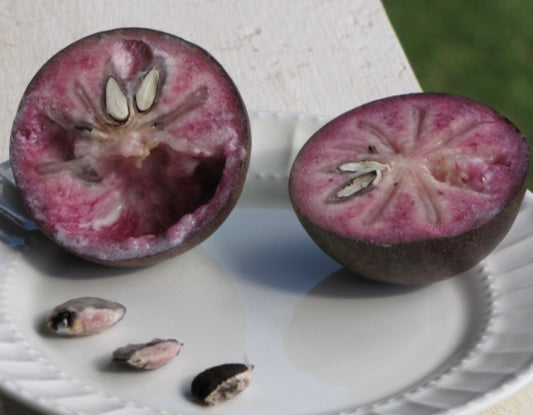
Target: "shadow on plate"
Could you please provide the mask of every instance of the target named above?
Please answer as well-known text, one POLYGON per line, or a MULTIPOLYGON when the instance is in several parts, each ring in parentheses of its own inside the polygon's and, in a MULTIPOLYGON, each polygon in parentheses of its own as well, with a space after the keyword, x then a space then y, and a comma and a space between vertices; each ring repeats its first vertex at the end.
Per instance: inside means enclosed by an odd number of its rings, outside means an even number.
POLYGON ((51 277, 70 279, 74 278, 79 279, 104 278, 133 273, 143 268, 110 267, 89 262, 75 256, 54 243, 43 234, 39 232, 35 232, 30 237, 25 246, 16 249, 25 257, 25 262, 37 270, 41 273, 51 277))
POLYGON ((118 364, 112 360, 112 353, 108 353, 101 356, 95 360, 94 364, 97 369, 102 372, 109 373, 122 373, 126 374, 139 373, 150 373, 150 371, 146 371, 129 367, 122 365, 118 364))
POLYGON ((34 328, 37 333, 41 336, 48 339, 57 339, 61 337, 51 331, 47 325, 47 319, 50 311, 46 311, 41 313, 35 318, 34 323, 34 328))
POLYGON ((343 268, 322 251, 301 231, 289 232, 280 239, 274 238, 268 235, 262 236, 261 241, 257 243, 244 244, 232 248, 230 242, 221 248, 217 247, 218 254, 231 259, 225 260, 232 269, 232 273, 260 285, 268 286, 279 290, 305 294, 312 292, 312 295, 328 297, 369 297, 401 295, 422 288, 417 286, 397 286, 378 282, 366 279, 343 268))
POLYGON ((310 295, 324 297, 349 298, 361 298, 384 297, 395 296, 407 294, 420 290, 424 286, 408 286, 387 284, 367 279, 351 272, 343 268, 341 268, 326 277, 309 292, 306 294, 310 295))

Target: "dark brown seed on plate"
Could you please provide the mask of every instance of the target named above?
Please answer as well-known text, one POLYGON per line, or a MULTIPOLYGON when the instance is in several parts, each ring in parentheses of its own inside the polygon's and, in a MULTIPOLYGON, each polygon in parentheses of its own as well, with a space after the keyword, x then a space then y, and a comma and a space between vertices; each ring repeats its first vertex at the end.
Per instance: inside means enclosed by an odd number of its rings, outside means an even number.
POLYGON ((112 360, 121 365, 132 368, 149 370, 156 369, 164 365, 174 358, 181 350, 183 344, 174 339, 157 339, 157 338, 147 343, 136 344, 132 344, 116 349, 113 353, 112 360))
POLYGON ((111 327, 124 317, 126 310, 124 306, 116 302, 110 301, 96 297, 81 297, 70 300, 55 307, 51 312, 47 318, 47 325, 50 330, 59 335, 76 337, 97 334, 111 327))
POLYGON ((206 405, 211 406, 218 404, 231 398, 248 387, 251 383, 253 367, 254 366, 240 363, 229 363, 212 367, 198 374, 193 380, 191 386, 191 393, 194 398, 206 405))

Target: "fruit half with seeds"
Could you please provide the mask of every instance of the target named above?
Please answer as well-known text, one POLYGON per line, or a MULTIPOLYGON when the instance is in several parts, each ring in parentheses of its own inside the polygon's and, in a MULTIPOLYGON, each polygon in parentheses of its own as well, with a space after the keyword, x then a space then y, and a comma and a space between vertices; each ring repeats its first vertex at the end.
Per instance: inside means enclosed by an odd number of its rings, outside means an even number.
POLYGON ((299 152, 291 169, 289 188, 292 204, 303 226, 322 249, 348 269, 362 276, 381 281, 402 284, 420 284, 440 280, 468 270, 489 254, 507 233, 517 214, 525 192, 530 157, 527 141, 511 122, 488 107, 464 97, 437 93, 419 93, 386 98, 363 105, 336 118, 314 134, 299 152))
POLYGON ((190 249, 208 236, 224 221, 240 196, 248 166, 251 142, 249 122, 245 106, 235 85, 221 65, 205 50, 176 36, 148 29, 124 28, 95 34, 78 41, 56 54, 37 72, 24 93, 12 128, 10 156, 15 178, 29 211, 43 232, 65 248, 77 255, 98 263, 125 266, 149 264, 190 249))

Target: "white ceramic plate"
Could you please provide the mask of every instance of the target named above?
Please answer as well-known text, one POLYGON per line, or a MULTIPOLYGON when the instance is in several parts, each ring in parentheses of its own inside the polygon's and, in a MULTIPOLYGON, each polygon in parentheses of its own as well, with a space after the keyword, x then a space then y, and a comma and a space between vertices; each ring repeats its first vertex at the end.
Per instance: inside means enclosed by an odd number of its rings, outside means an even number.
POLYGON ((298 148, 327 119, 314 116, 268 112, 252 114, 254 145, 250 175, 238 207, 208 241, 186 254, 153 267, 137 270, 106 269, 76 260, 49 243, 37 241, 19 251, 0 246, 0 370, 3 392, 44 413, 135 415, 175 414, 260 415, 399 415, 472 414, 506 396, 532 380, 533 344, 533 199, 529 192, 512 232, 486 261, 463 275, 422 288, 404 288, 378 284, 351 277, 310 242, 289 207, 286 186, 289 168, 298 148), (42 330, 43 318, 53 306, 70 298, 87 295, 101 296, 126 304, 129 313, 116 327, 96 336, 78 339, 56 338, 42 330), (253 384, 236 398, 208 410, 190 401, 189 384, 195 373, 215 364, 245 361, 255 364, 253 384), (174 337, 186 344, 177 358, 159 370, 139 373, 121 370, 110 364, 110 354, 117 346, 150 340, 155 337, 174 337))

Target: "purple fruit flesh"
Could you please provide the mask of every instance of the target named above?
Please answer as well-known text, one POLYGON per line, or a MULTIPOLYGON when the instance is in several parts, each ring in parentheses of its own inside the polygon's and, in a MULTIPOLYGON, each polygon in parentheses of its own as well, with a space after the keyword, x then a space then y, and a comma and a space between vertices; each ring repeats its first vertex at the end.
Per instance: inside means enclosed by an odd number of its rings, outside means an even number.
POLYGON ((39 70, 25 91, 13 126, 10 147, 10 157, 15 179, 30 213, 43 232, 72 253, 92 261, 110 265, 131 266, 149 264, 188 250, 206 238, 222 223, 236 203, 243 186, 250 155, 250 129, 245 107, 235 85, 221 66, 203 49, 178 37, 149 29, 125 28, 94 34, 78 41, 56 54, 39 70))
POLYGON ((402 284, 420 284, 440 280, 468 270, 488 255, 508 232, 517 214, 525 192, 530 158, 527 141, 513 124, 492 109, 464 97, 435 93, 421 93, 391 97, 366 104, 340 116, 315 133, 298 154, 292 167, 289 183, 291 202, 303 226, 322 249, 351 271, 374 280, 402 284))

